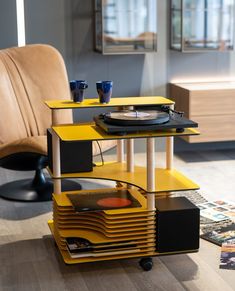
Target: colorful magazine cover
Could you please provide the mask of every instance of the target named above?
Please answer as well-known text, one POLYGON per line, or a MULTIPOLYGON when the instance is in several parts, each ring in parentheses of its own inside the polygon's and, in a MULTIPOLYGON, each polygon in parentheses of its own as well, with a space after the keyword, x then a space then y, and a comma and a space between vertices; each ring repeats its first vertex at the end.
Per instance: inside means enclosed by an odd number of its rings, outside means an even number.
POLYGON ((222 244, 221 251, 220 264, 220 268, 222 269, 226 269, 235 270, 235 238, 234 240, 230 240, 222 244))
POLYGON ((223 221, 224 220, 231 219, 235 221, 235 205, 233 202, 224 200, 218 200, 214 201, 208 201, 197 205, 200 209, 200 213, 201 217, 204 217, 211 220, 215 222, 223 221))
POLYGON ((216 222, 229 219, 229 217, 224 213, 220 211, 218 211, 211 207, 212 208, 208 208, 201 210, 200 211, 200 215, 209 219, 211 219, 211 220, 216 222))

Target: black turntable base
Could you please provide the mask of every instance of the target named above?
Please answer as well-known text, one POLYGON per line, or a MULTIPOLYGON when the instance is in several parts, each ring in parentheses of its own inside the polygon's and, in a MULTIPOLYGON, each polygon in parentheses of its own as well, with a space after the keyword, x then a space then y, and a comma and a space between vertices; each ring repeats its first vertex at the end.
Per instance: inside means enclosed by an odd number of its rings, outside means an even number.
POLYGON ((106 132, 110 134, 117 134, 124 135, 128 133, 133 133, 147 131, 163 130, 172 129, 176 129, 176 132, 183 132, 185 128, 193 128, 198 127, 197 123, 176 114, 172 114, 164 112, 154 111, 142 111, 147 114, 142 114, 138 116, 138 112, 132 111, 127 115, 128 111, 117 111, 103 114, 94 117, 95 124, 106 132))

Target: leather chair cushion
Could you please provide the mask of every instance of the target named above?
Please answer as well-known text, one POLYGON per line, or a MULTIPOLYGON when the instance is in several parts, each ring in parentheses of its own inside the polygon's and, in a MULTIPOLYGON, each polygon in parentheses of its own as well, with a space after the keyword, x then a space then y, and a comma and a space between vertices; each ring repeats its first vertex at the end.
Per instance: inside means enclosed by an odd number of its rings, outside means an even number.
MULTIPOLYGON (((15 142, 15 140, 22 139, 34 136, 41 136, 46 134, 46 129, 51 126, 51 110, 44 104, 44 100, 57 99, 70 99, 70 92, 66 69, 62 58, 58 51, 50 46, 44 45, 30 45, 23 47, 6 49, 0 51, 0 106, 1 110, 0 119, 0 144, 15 142)), ((58 114, 58 123, 68 123, 72 122, 72 115, 70 110, 61 110, 58 114)))
POLYGON ((15 142, 6 143, 2 145, 0 145, 0 159, 10 155, 12 154, 24 152, 37 153, 44 155, 47 155, 47 145, 46 136, 37 136, 33 137, 30 137, 14 141, 15 142))

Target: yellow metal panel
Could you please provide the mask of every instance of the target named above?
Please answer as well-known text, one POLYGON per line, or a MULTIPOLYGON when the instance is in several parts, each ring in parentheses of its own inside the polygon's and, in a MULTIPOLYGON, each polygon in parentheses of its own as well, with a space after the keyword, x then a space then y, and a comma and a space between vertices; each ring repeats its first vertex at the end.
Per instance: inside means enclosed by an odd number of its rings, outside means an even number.
POLYGON ((54 226, 53 220, 49 222, 53 224, 53 229, 55 226, 55 235, 57 235, 62 238, 73 237, 79 237, 84 238, 88 240, 93 244, 98 244, 110 242, 124 241, 129 240, 140 240, 154 238, 155 236, 155 232, 151 230, 149 231, 146 230, 139 233, 134 234, 127 236, 107 237, 103 234, 94 230, 85 229, 75 230, 72 229, 60 230, 59 231, 55 224, 54 226))
MULTIPOLYGON (((134 172, 126 172, 126 163, 115 162, 111 164, 110 163, 100 167, 94 167, 92 172, 79 173, 73 174, 63 174, 61 178, 81 178, 104 179, 108 180, 119 181, 125 183, 131 184, 144 190, 147 191, 147 183, 146 185, 147 178, 146 167, 134 166, 134 172)), ((155 173, 155 192, 162 192, 181 191, 188 190, 199 189, 199 186, 178 171, 174 169, 170 170, 160 168, 156 168, 155 173)))
POLYGON ((145 233, 146 230, 150 230, 148 231, 154 230, 155 226, 156 225, 147 225, 147 224, 141 227, 128 227, 124 227, 120 229, 115 229, 102 227, 97 225, 93 223, 82 223, 78 225, 72 227, 69 225, 65 227, 60 227, 54 218, 54 223, 56 227, 60 230, 73 230, 78 232, 81 230, 89 230, 98 232, 106 237, 112 238, 125 236, 129 236, 134 235, 138 233, 145 233))
POLYGON ((87 124, 71 124, 54 126, 52 127, 55 132, 61 140, 66 141, 81 141, 104 140, 111 140, 135 138, 161 137, 176 136, 198 135, 199 133, 197 129, 191 128, 187 128, 181 133, 177 133, 175 129, 161 130, 151 131, 147 132, 131 133, 124 135, 108 134, 103 130, 97 126, 93 123, 87 124))
POLYGON ((119 231, 127 228, 142 227, 146 227, 154 224, 154 221, 142 221, 135 223, 130 223, 128 222, 120 224, 115 225, 111 224, 107 224, 104 222, 99 221, 92 219, 88 217, 86 221, 85 219, 83 220, 79 219, 71 221, 70 219, 61 221, 59 217, 54 213, 54 221, 56 221, 59 228, 77 228, 79 224, 80 225, 85 224, 93 225, 97 227, 100 227, 106 230, 113 229, 113 230, 117 230, 119 231))
POLYGON ((58 220, 59 225, 60 224, 67 223, 72 223, 70 224, 76 223, 76 224, 83 220, 101 224, 107 226, 105 227, 119 228, 123 226, 127 223, 132 226, 139 225, 146 223, 152 223, 153 216, 147 216, 139 217, 137 221, 136 218, 126 219, 118 219, 118 221, 114 220, 107 219, 102 216, 99 216, 91 215, 87 213, 85 215, 77 214, 72 213, 72 215, 63 215, 54 205, 53 209, 54 213, 54 218, 55 216, 58 220))
POLYGON ((124 239, 126 240, 132 238, 130 239, 134 239, 136 237, 146 236, 151 234, 153 235, 155 234, 155 230, 147 230, 147 229, 129 233, 124 233, 126 232, 115 234, 110 234, 103 232, 95 230, 95 229, 82 228, 78 230, 70 229, 60 229, 59 231, 62 237, 74 237, 79 236, 79 238, 82 231, 86 231, 86 232, 90 231, 90 236, 93 242, 96 238, 98 241, 98 237, 101 236, 105 238, 106 239, 115 239, 119 240, 124 239))
MULTIPOLYGON (((133 219, 144 220, 151 220, 155 215, 155 211, 142 211, 141 208, 140 208, 139 212, 132 212, 130 215, 129 212, 121 214, 120 215, 118 210, 116 215, 108 215, 104 213, 104 211, 100 212, 96 212, 98 213, 102 216, 105 221, 105 223, 113 223, 115 224, 122 223, 125 221, 131 222, 133 219)), ((83 214, 77 214, 72 210, 67 211, 61 210, 60 209, 58 206, 56 210, 59 216, 62 217, 66 218, 65 219, 69 217, 69 218, 74 217, 76 218, 81 216, 83 214)))
POLYGON ((144 96, 142 97, 125 97, 121 98, 115 97, 111 98, 110 103, 106 104, 100 104, 98 98, 89 99, 85 99, 82 103, 75 103, 71 100, 53 100, 45 101, 45 104, 51 109, 67 109, 80 108, 101 107, 112 107, 127 106, 148 105, 169 105, 174 104, 174 101, 173 101, 161 96, 144 96))

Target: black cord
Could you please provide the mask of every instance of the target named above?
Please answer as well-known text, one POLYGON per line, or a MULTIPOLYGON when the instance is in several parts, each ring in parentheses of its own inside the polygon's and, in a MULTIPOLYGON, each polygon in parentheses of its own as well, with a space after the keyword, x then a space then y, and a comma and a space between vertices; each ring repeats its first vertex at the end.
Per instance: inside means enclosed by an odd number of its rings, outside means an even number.
MULTIPOLYGON (((104 164, 104 161, 102 152, 101 147, 98 141, 96 141, 97 144, 99 148, 100 154, 102 165, 101 166, 105 165, 104 164)), ((96 164, 96 166, 97 166, 97 165, 96 164)))

